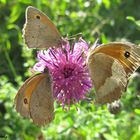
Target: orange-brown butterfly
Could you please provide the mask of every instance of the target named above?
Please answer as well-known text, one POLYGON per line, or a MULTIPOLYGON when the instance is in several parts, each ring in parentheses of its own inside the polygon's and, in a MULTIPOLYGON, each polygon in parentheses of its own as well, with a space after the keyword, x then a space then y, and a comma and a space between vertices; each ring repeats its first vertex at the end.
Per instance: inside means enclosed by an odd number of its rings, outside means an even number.
POLYGON ((50 79, 48 74, 44 73, 42 74, 38 74, 31 77, 25 81, 18 91, 18 92, 15 98, 16 110, 16 111, 20 113, 20 115, 24 117, 31 118, 35 124, 39 125, 40 126, 50 123, 54 118, 54 109, 52 93, 51 88, 51 84, 50 79))
POLYGON ((96 102, 101 104, 106 103, 110 103, 114 101, 119 99, 123 92, 126 90, 128 82, 128 78, 130 77, 132 73, 136 71, 140 65, 140 47, 135 45, 128 42, 124 43, 118 42, 113 42, 111 43, 98 46, 94 49, 89 52, 87 61, 89 69, 93 84, 95 86, 96 94, 96 102))
POLYGON ((62 42, 62 38, 59 32, 56 27, 49 18, 43 13, 37 9, 31 6, 28 6, 26 10, 26 21, 23 30, 23 37, 25 40, 25 42, 29 48, 45 48, 54 47, 58 47, 60 46, 62 42))

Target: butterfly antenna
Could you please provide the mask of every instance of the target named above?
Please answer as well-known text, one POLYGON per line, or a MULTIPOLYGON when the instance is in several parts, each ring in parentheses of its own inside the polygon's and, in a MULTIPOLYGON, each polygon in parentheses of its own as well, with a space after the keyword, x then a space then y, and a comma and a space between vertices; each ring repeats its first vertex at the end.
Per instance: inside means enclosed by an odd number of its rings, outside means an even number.
POLYGON ((98 46, 99 38, 97 38, 94 43, 91 47, 91 49, 94 49, 98 46))
POLYGON ((74 40, 77 36, 80 37, 82 36, 82 33, 78 33, 76 34, 68 37, 70 38, 67 40, 71 41, 69 40, 74 40))

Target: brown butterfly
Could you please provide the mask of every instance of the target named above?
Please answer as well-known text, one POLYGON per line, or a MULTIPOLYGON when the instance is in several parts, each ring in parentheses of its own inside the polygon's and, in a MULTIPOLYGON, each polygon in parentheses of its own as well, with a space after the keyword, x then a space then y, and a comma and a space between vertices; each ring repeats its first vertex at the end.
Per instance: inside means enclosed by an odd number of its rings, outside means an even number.
POLYGON ((93 50, 90 51, 88 56, 88 60, 87 61, 89 69, 93 84, 95 86, 96 94, 96 102, 99 103, 110 103, 114 101, 119 99, 124 91, 125 91, 128 83, 128 79, 131 75, 133 73, 137 70, 140 65, 140 47, 130 43, 113 42, 111 43, 98 46, 93 50))
POLYGON ((23 37, 25 40, 25 42, 29 48, 45 48, 54 47, 58 47, 60 46, 62 42, 62 38, 59 32, 56 27, 49 18, 43 13, 37 9, 31 6, 28 6, 26 10, 26 21, 23 30, 23 37))
POLYGON ((31 118, 35 124, 39 125, 39 126, 47 124, 51 122, 54 118, 54 110, 52 93, 51 88, 51 84, 50 79, 48 74, 44 73, 42 74, 38 74, 31 77, 25 81, 18 91, 18 92, 15 98, 16 110, 16 111, 20 113, 20 115, 24 117, 31 118))

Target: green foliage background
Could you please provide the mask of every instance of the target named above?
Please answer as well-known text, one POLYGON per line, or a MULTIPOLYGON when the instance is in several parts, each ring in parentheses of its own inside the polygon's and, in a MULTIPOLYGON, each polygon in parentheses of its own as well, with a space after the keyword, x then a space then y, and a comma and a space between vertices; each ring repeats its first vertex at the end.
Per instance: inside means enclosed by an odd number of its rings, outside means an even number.
POLYGON ((43 128, 39 128, 30 121, 19 116, 14 109, 14 97, 16 94, 19 87, 27 77, 31 75, 29 68, 33 66, 35 63, 36 50, 30 50, 25 47, 22 38, 22 28, 25 21, 25 10, 27 6, 32 5, 43 11, 48 15, 57 26, 62 35, 66 37, 66 34, 73 35, 82 32, 83 34, 83 38, 90 43, 93 44, 98 36, 103 44, 112 41, 130 41, 137 44, 140 44, 140 0, 88 0, 13 0, 0 0, 0 140, 33 140, 37 138, 37 136, 42 134, 48 140, 122 140, 140 140, 140 80, 139 75, 130 80, 127 91, 123 96, 121 100, 122 104, 122 110, 118 114, 114 115, 109 112, 106 106, 99 106, 86 102, 81 102, 78 106, 78 111, 72 106, 69 112, 64 111, 61 107, 56 106, 56 113, 55 120, 50 125, 43 128))

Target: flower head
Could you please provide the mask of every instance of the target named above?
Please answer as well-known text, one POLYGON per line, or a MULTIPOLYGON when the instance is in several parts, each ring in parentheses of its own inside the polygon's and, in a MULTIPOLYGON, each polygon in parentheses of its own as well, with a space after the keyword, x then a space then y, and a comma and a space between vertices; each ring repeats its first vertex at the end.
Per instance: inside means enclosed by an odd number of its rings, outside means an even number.
POLYGON ((85 95, 92 86, 92 83, 89 74, 88 69, 85 63, 85 57, 83 57, 87 54, 88 46, 88 45, 81 37, 78 42, 74 43, 72 47, 70 47, 70 45, 68 41, 66 41, 66 43, 62 45, 62 48, 56 48, 58 49, 51 48, 46 51, 39 51, 37 55, 38 61, 34 66, 34 70, 41 72, 44 72, 45 68, 48 68, 52 79, 53 95, 56 100, 60 103, 62 103, 63 108, 64 107, 66 103, 70 108, 70 104, 78 102, 80 100, 85 98, 85 95))

